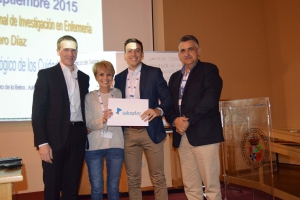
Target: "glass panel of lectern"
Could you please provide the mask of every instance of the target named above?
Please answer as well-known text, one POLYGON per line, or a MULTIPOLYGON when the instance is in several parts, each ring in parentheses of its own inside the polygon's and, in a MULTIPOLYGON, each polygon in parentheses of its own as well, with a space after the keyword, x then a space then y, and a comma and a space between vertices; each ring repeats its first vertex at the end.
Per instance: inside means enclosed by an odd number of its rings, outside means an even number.
POLYGON ((251 199, 274 199, 273 171, 276 170, 275 153, 272 153, 270 148, 272 140, 272 135, 271 118, 269 98, 255 98, 253 99, 248 99, 224 101, 220 101, 220 110, 225 141, 222 145, 223 169, 225 195, 224 199, 230 200, 233 199, 250 199, 244 195, 251 196, 251 199), (241 195, 237 195, 237 193, 241 193, 241 195))

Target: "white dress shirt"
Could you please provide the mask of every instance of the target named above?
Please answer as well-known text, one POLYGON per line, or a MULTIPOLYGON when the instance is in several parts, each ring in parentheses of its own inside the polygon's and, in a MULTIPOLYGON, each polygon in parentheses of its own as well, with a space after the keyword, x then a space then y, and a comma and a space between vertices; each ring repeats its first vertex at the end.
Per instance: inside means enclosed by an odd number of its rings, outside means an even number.
POLYGON ((79 121, 83 121, 83 119, 81 109, 80 92, 79 88, 78 79, 77 75, 78 69, 76 65, 74 65, 74 69, 71 73, 70 69, 61 63, 60 63, 65 79, 68 91, 69 100, 70 104, 70 121, 74 122, 79 121))
POLYGON ((140 99, 140 77, 136 84, 136 79, 138 76, 141 70, 142 64, 140 64, 134 71, 128 68, 128 76, 129 80, 130 81, 126 80, 126 90, 125 95, 126 99, 130 99, 131 98, 130 95, 133 90, 134 85, 136 87, 134 93, 134 99, 140 99), (130 84, 130 89, 129 87, 130 84))

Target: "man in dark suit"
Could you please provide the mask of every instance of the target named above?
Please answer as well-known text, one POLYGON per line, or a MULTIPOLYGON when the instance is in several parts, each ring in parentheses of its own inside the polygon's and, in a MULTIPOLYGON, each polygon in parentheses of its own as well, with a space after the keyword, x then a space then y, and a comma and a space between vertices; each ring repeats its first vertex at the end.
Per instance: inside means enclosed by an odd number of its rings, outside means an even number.
POLYGON ((129 68, 115 76, 115 87, 121 90, 123 98, 145 99, 149 99, 149 109, 144 112, 141 116, 142 120, 149 120, 149 127, 138 127, 134 126, 128 127, 124 127, 124 148, 125 154, 124 159, 128 177, 129 195, 130 199, 135 200, 142 200, 141 189, 141 174, 142 152, 144 149, 149 169, 150 177, 154 187, 155 195, 155 199, 160 200, 164 200, 168 199, 167 187, 164 172, 164 154, 163 141, 166 137, 166 133, 164 129, 162 118, 163 114, 168 112, 172 105, 172 101, 166 82, 163 77, 161 69, 145 65, 142 61, 144 56, 142 43, 138 40, 133 38, 125 41, 124 48, 125 52, 124 56, 129 68))
POLYGON ((77 66, 74 64, 77 57, 77 53, 78 47, 76 39, 71 36, 66 35, 58 39, 57 44, 57 53, 60 57, 60 61, 57 65, 47 69, 39 70, 33 97, 32 118, 32 123, 34 135, 34 144, 37 148, 42 160, 44 188, 44 194, 45 200, 55 200, 60 199, 61 192, 61 199, 68 200, 77 200, 79 183, 81 174, 85 150, 85 145, 87 130, 85 123, 84 102, 85 95, 88 93, 89 81, 89 76, 78 70, 77 66))
POLYGON ((189 200, 203 199, 202 182, 205 184, 205 192, 207 199, 221 200, 221 196, 219 178, 220 173, 219 150, 219 143, 224 141, 219 110, 219 100, 222 88, 222 81, 217 66, 211 63, 201 62, 198 58, 200 54, 200 49, 198 41, 193 35, 185 35, 179 41, 179 58, 183 64, 182 69, 174 73, 169 80, 169 87, 173 100, 173 107, 166 116, 167 121, 173 125, 173 147, 178 148, 182 171, 185 192, 189 200))

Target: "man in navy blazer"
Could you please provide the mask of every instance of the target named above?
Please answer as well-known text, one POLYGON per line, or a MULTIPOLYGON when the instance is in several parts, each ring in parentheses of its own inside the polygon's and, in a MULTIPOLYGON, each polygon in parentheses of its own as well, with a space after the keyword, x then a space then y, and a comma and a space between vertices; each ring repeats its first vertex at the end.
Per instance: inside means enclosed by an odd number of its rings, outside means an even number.
POLYGON ((76 39, 71 36, 66 35, 57 40, 57 53, 60 57, 60 62, 55 66, 45 69, 39 71, 36 83, 33 97, 32 116, 32 124, 34 135, 34 144, 37 148, 42 160, 44 188, 44 200, 54 200, 61 199, 70 200, 77 199, 79 183, 81 174, 85 150, 85 145, 87 130, 85 123, 84 102, 85 95, 88 93, 89 81, 89 76, 80 71, 74 63, 77 57, 77 50, 78 48, 76 39))
POLYGON ((180 158, 185 192, 188 199, 199 200, 203 200, 202 181, 205 186, 205 192, 207 199, 221 200, 221 195, 219 177, 220 173, 219 150, 219 143, 224 141, 222 130, 221 119, 219 111, 219 100, 222 88, 222 81, 217 66, 211 63, 201 62, 198 58, 200 54, 200 49, 198 41, 193 35, 186 35, 181 38, 178 45, 179 51, 178 55, 183 65, 182 69, 171 75, 169 82, 169 89, 171 93, 173 101, 173 107, 166 116, 167 121, 173 125, 173 147, 178 148, 180 158))
POLYGON ((126 40, 124 45, 125 55, 124 53, 125 59, 128 65, 128 69, 124 70, 115 77, 115 87, 121 90, 123 98, 145 99, 149 99, 149 109, 144 112, 141 116, 142 120, 149 120, 149 127, 138 127, 134 126, 128 127, 124 127, 124 148, 125 154, 124 159, 128 177, 129 195, 130 199, 135 200, 142 200, 141 189, 141 174, 142 152, 144 149, 149 169, 150 177, 154 187, 155 195, 155 199, 160 200, 164 200, 168 199, 167 187, 164 172, 164 154, 163 141, 166 137, 166 133, 163 125, 162 116, 169 111, 172 105, 172 100, 166 82, 163 77, 161 69, 149 66, 141 62, 144 56, 142 43, 138 40, 134 38, 126 40))

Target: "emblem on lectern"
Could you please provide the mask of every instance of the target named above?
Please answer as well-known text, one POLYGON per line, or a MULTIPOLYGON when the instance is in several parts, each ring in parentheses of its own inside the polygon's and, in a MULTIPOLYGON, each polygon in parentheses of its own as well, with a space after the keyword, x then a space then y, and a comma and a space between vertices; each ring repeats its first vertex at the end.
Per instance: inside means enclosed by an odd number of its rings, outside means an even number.
POLYGON ((269 154, 270 153, 269 146, 269 141, 265 134, 260 129, 256 128, 252 128, 250 129, 249 129, 243 134, 241 142, 241 153, 244 160, 246 164, 252 168, 258 168, 264 165, 264 163, 268 162, 269 154))

